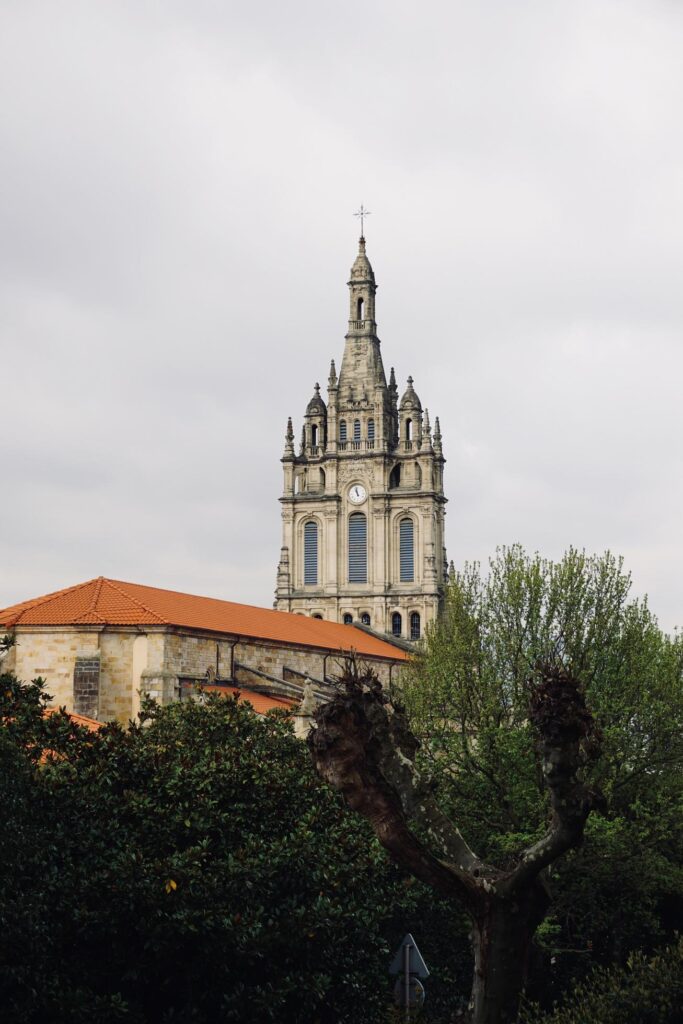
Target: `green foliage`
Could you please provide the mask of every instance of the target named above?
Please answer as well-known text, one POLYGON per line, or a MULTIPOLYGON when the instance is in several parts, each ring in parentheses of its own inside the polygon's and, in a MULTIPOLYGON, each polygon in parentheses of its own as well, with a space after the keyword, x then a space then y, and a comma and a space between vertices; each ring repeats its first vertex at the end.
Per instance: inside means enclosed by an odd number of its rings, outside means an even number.
POLYGON ((629 957, 626 968, 596 969, 585 982, 577 985, 562 1007, 544 1015, 538 1008, 528 1007, 521 1015, 519 1024, 679 1024, 683 1005, 683 942, 679 942, 649 958, 638 952, 629 957))
POLYGON ((46 695, 40 681, 25 687, 8 674, 0 677, 0 844, 4 854, 0 885, 0 1000, 3 1022, 174 1022, 268 1021, 317 1022, 379 1020, 386 1010, 388 957, 406 922, 394 919, 407 888, 361 820, 346 814, 338 797, 315 777, 305 746, 295 739, 284 716, 258 717, 241 703, 215 695, 162 709, 147 707, 145 725, 109 726, 94 735, 73 725, 65 714, 43 715, 46 695))
POLYGON ((683 772, 683 637, 663 635, 645 602, 629 600, 630 578, 614 556, 591 557, 572 549, 556 564, 515 547, 498 551, 485 577, 477 564, 468 566, 449 584, 444 618, 430 631, 401 695, 422 744, 420 759, 437 784, 441 801, 478 853, 505 868, 523 848, 546 831, 548 808, 528 716, 529 681, 538 660, 552 660, 568 665, 585 684, 587 699, 602 731, 602 753, 587 781, 605 795, 605 817, 590 816, 584 845, 557 863, 549 872, 554 905, 537 938, 541 948, 534 973, 537 987, 551 997, 597 962, 622 961, 633 948, 657 946, 683 924, 683 772))

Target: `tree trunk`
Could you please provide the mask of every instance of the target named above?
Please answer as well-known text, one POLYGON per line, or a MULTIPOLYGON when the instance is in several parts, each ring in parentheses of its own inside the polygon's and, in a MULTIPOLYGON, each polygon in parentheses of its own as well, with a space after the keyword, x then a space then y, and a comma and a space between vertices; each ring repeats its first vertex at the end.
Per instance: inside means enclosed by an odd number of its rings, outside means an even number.
POLYGON ((473 948, 475 963, 470 1008, 469 1024, 513 1024, 517 1019, 520 997, 524 987, 531 944, 535 932, 545 915, 548 904, 547 892, 538 884, 513 899, 504 899, 494 896, 488 898, 474 925, 473 936, 473 948))

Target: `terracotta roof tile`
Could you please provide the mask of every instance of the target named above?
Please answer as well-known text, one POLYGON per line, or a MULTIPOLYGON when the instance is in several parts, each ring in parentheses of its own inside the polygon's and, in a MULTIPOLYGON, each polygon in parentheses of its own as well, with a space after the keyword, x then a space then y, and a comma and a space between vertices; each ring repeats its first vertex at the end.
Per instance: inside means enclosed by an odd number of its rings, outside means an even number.
POLYGON ((293 709, 299 703, 292 699, 259 693, 244 688, 207 685, 202 685, 203 690, 220 692, 235 696, 242 701, 248 701, 252 706, 255 712, 262 715, 274 709, 287 710, 293 709))
POLYGON ((192 595, 99 577, 81 584, 0 610, 0 626, 10 628, 15 626, 100 624, 105 625, 170 625, 315 648, 327 651, 349 652, 353 650, 362 656, 402 661, 408 660, 408 653, 394 645, 348 625, 211 598, 192 595))

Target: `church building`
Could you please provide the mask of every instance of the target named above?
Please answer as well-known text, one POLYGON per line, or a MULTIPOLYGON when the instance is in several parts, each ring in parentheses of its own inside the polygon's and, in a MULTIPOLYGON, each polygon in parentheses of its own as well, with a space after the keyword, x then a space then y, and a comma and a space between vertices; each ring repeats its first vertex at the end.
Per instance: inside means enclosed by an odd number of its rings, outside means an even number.
POLYGON ((306 409, 299 450, 295 452, 292 420, 288 421, 283 459, 284 487, 282 498, 283 539, 277 577, 275 608, 340 623, 356 623, 410 642, 420 639, 426 625, 435 619, 442 603, 446 576, 442 441, 438 417, 432 426, 409 377, 400 401, 393 367, 387 384, 377 332, 375 301, 377 287, 362 234, 349 279, 349 321, 339 376, 332 360, 326 404, 317 385, 306 409))

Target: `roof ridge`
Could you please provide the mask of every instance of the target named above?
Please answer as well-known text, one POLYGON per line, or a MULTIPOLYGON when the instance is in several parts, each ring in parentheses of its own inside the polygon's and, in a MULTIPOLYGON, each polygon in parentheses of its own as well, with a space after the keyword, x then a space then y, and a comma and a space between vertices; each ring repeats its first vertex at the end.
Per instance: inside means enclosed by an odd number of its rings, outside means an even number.
POLYGON ((156 611, 148 606, 128 592, 122 589, 112 580, 108 578, 103 578, 103 583, 107 583, 111 588, 117 591, 117 593, 131 601, 140 608, 157 619, 159 623, 162 623, 167 625, 171 624, 167 619, 162 616, 156 611))
POLYGON ((14 607, 19 609, 16 616, 12 618, 5 623, 5 628, 11 628, 19 622, 24 613, 34 609, 43 605, 58 597, 62 597, 66 595, 82 589, 104 578, 100 576, 88 580, 82 583, 71 586, 25 602, 21 602, 14 607))

